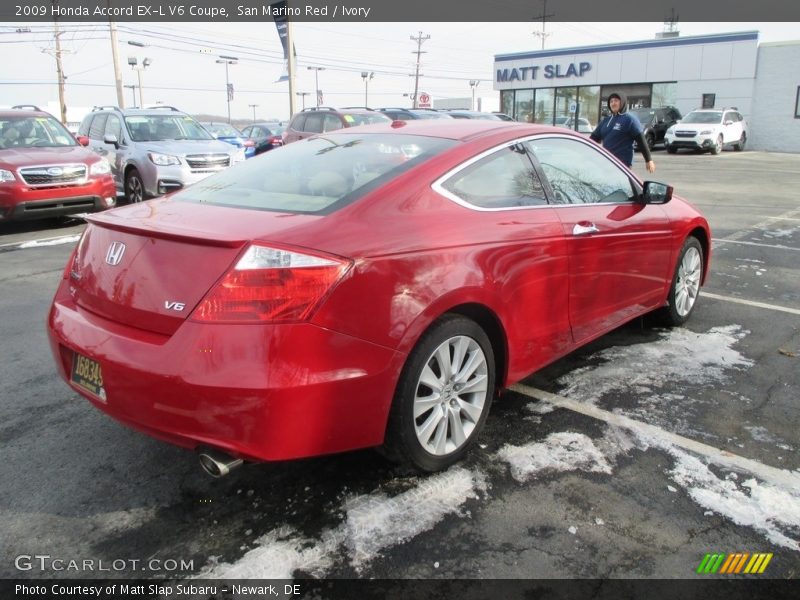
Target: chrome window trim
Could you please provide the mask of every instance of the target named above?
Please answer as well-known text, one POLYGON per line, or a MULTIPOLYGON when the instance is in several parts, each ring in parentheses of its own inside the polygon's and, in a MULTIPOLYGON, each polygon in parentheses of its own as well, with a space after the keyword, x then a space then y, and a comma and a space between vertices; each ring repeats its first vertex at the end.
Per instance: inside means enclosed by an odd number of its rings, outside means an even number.
MULTIPOLYGON (((550 203, 527 206, 488 208, 476 206, 460 198, 443 187, 444 182, 475 163, 492 154, 519 143, 525 143, 532 140, 549 139, 569 139, 596 149, 600 146, 588 138, 577 140, 574 136, 555 133, 544 133, 531 135, 505 142, 482 152, 453 168, 435 180, 430 186, 432 190, 453 202, 465 208, 479 212, 492 212, 513 211, 550 208, 569 207, 606 206, 628 205, 636 202, 613 202, 573 204, 575 203, 555 204, 550 203)), ((631 180, 629 172, 613 162, 609 162, 631 180)), ((636 179, 632 179, 635 186, 641 195, 641 187, 636 179)))

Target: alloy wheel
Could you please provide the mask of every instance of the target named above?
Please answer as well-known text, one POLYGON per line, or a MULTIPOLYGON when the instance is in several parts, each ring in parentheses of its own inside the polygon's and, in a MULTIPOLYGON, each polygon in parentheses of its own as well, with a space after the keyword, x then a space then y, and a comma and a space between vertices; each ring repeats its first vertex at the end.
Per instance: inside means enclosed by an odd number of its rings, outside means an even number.
POLYGON ((684 317, 689 314, 698 296, 702 271, 702 263, 700 252, 694 247, 689 247, 683 256, 678 269, 678 275, 675 287, 675 309, 680 316, 684 317))
POLYGON ((417 440, 426 451, 437 456, 451 454, 463 446, 474 432, 485 408, 488 394, 488 369, 486 356, 478 343, 472 338, 465 336, 455 336, 446 340, 435 349, 423 367, 417 383, 413 405, 414 424, 417 440))

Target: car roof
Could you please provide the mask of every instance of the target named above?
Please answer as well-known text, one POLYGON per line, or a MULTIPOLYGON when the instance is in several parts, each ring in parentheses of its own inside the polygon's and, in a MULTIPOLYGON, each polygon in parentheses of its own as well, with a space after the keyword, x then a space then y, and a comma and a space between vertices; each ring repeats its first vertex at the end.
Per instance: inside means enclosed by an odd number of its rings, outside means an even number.
POLYGON ((7 110, 0 110, 0 118, 21 117, 29 117, 33 116, 40 117, 53 117, 50 113, 41 110, 19 109, 9 109, 7 110))
POLYGON ((427 119, 423 120, 397 121, 377 124, 363 125, 353 128, 347 128, 333 131, 323 135, 346 134, 352 134, 361 131, 368 133, 385 133, 419 135, 464 141, 507 131, 519 132, 520 136, 549 132, 561 134, 570 130, 548 126, 498 120, 484 120, 427 119))

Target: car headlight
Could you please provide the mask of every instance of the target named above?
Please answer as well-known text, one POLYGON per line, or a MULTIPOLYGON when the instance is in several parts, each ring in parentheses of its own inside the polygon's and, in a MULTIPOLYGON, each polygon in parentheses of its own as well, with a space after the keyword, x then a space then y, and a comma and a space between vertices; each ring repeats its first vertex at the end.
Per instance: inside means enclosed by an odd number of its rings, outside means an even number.
POLYGON ((235 162, 244 161, 246 157, 245 154, 245 149, 242 147, 237 150, 234 154, 232 158, 232 162, 235 162))
POLYGON ((0 169, 0 183, 9 182, 15 181, 15 177, 11 171, 0 169))
POLYGON ((180 165, 180 161, 178 157, 170 155, 158 153, 148 153, 148 156, 153 163, 159 166, 180 165))
POLYGON ((703 130, 698 134, 703 135, 708 135, 713 134, 713 130, 709 129, 705 130, 703 130))
POLYGON ((111 165, 107 159, 104 158, 90 166, 90 175, 105 175, 111 173, 111 165))

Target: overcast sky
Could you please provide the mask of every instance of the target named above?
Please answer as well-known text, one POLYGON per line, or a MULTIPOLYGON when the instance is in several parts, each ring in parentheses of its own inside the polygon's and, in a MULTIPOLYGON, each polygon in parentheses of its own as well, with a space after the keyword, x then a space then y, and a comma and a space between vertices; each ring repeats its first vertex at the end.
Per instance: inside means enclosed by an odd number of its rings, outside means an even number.
MULTIPOLYGON (((375 73, 369 84, 369 106, 410 106, 410 100, 402 95, 412 93, 416 44, 410 36, 431 36, 423 44, 421 89, 436 99, 471 96, 470 80, 481 80, 475 94, 497 100, 499 93, 493 90, 493 55, 541 49, 540 23, 293 23, 298 66, 296 91, 312 93, 305 97, 306 107, 314 104, 315 75, 307 66, 320 66, 319 83, 327 106, 365 105, 362 71, 375 73)), ((119 23, 119 43, 124 85, 137 84, 136 73, 126 64, 129 55, 153 60, 143 74, 144 103, 164 102, 190 113, 226 114, 225 66, 214 62, 221 55, 238 57, 238 64, 229 66, 229 76, 236 92, 231 106, 232 118, 252 119, 254 108, 258 119, 289 117, 288 84, 276 82, 282 72, 282 50, 274 23, 119 23), (143 47, 128 45, 129 40, 147 45, 143 47)), ((58 110, 52 24, 0 24, 0 106, 29 103, 58 110), (30 27, 32 33, 17 33, 20 27, 30 27)), ((63 23, 61 40, 67 79, 66 98, 67 106, 84 107, 117 103, 108 23, 63 23)), ((651 39, 664 28, 662 23, 547 23, 547 49, 651 39)), ((678 23, 681 36, 757 30, 760 42, 798 40, 798 23, 678 23)), ((132 89, 125 88, 125 104, 132 105, 132 89)))

